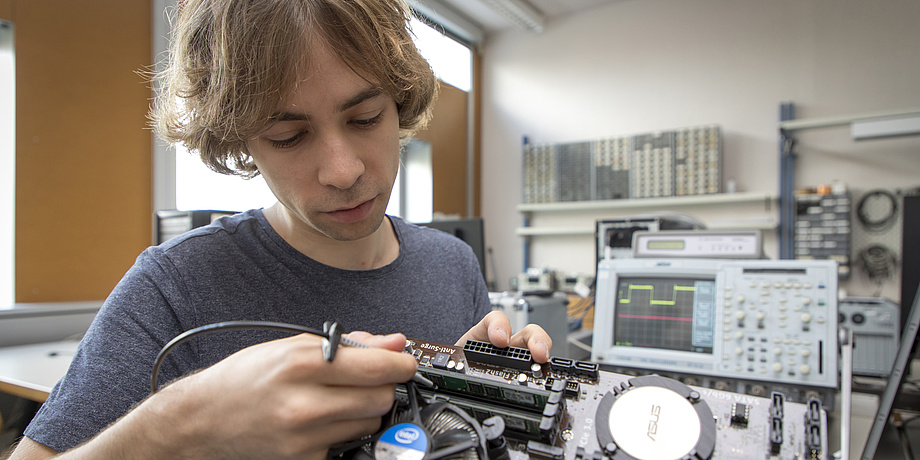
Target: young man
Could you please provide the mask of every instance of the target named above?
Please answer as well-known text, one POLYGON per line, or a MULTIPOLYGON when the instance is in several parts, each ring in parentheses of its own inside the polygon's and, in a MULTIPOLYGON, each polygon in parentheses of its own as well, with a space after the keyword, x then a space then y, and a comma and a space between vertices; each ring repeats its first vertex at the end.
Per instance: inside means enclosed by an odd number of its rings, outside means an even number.
POLYGON ((227 218, 144 252, 111 294, 84 339, 70 369, 35 418, 11 458, 47 458, 63 451, 66 458, 323 458, 334 444, 374 433, 393 401, 395 383, 408 380, 417 369, 413 358, 401 352, 407 337, 450 343, 473 339, 529 348, 537 361, 548 361, 551 342, 545 331, 532 325, 512 336, 507 317, 490 311, 487 292, 473 252, 456 239, 435 230, 415 227, 383 214, 398 169, 400 141, 426 122, 437 84, 428 66, 413 45, 407 28, 408 10, 402 0, 184 0, 178 10, 169 72, 163 75, 164 90, 152 116, 161 137, 192 147, 216 171, 246 175, 262 174, 278 200, 277 205, 227 218), (256 330, 219 331, 178 346, 163 363, 160 391, 148 398, 152 362, 164 344, 187 329, 228 320, 264 320, 318 327, 326 320, 336 321, 374 349, 341 348, 332 362, 324 361, 318 337, 256 330))

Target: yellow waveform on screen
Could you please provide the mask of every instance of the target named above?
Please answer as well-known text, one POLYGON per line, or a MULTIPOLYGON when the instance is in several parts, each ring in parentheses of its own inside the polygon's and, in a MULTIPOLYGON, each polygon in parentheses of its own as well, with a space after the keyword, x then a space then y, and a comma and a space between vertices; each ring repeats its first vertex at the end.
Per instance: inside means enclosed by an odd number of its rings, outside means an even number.
POLYGON ((620 303, 627 304, 631 302, 632 293, 634 290, 645 291, 649 291, 650 298, 649 305, 670 305, 672 306, 676 304, 676 296, 679 291, 690 292, 696 291, 694 286, 673 286, 670 300, 656 300, 654 294, 654 286, 650 285, 629 285, 626 298, 623 298, 622 293, 620 303))

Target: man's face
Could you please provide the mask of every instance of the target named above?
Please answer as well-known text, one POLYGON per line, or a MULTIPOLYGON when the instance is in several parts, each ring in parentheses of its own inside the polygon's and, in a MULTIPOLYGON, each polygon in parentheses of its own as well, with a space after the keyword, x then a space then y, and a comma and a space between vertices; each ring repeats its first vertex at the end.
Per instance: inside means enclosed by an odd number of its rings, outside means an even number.
POLYGON ((378 86, 363 79, 325 47, 314 48, 308 73, 277 110, 273 122, 260 134, 247 142, 249 152, 268 185, 300 232, 324 236, 340 241, 358 240, 372 234, 381 224, 399 164, 399 126, 395 101, 378 86))

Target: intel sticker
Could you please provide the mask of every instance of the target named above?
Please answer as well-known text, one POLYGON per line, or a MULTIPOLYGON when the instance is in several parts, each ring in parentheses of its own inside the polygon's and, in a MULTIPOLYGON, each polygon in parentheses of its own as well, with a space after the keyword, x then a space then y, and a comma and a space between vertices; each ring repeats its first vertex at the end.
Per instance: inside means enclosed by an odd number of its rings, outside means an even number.
POLYGON ((388 428, 380 437, 376 444, 374 449, 375 459, 380 460, 423 460, 428 451, 428 439, 423 429, 417 425, 410 423, 401 423, 388 428))

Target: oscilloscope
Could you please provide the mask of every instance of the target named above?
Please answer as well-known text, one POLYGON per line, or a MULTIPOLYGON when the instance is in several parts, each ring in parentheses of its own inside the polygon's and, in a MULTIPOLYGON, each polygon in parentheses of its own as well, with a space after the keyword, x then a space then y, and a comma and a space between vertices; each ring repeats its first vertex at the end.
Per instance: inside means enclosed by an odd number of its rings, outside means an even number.
POLYGON ((618 259, 600 261, 598 269, 592 360, 625 371, 631 369, 648 370, 695 383, 717 382, 723 387, 712 387, 756 395, 792 386, 805 387, 811 395, 828 396, 837 385, 837 267, 834 261, 810 260, 618 259))

